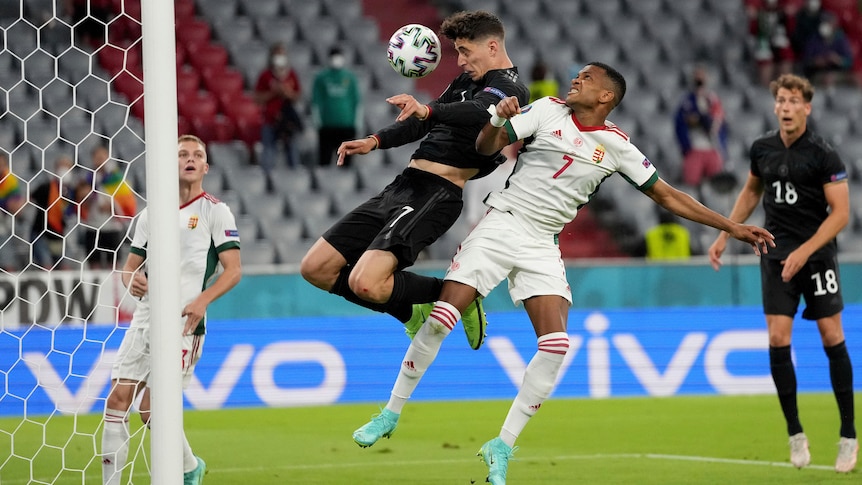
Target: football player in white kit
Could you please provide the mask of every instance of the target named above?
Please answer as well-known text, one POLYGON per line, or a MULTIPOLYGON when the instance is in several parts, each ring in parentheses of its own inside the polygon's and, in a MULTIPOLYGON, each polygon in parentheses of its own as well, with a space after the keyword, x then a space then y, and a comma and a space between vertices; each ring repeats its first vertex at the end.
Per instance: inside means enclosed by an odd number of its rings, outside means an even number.
MULTIPOLYGON (((203 190, 202 181, 208 170, 205 144, 195 135, 182 135, 178 141, 178 157, 180 200, 179 222, 180 228, 180 283, 182 314, 176 321, 177 332, 182 335, 182 358, 183 388, 187 385, 201 355, 205 335, 206 309, 208 305, 234 287, 241 279, 240 241, 235 220, 228 206, 203 190)), ((130 326, 126 331, 112 368, 112 386, 106 401, 102 442, 103 484, 119 484, 128 453, 129 433, 129 411, 136 397, 147 386, 150 370, 150 309, 145 262, 149 230, 148 212, 146 207, 139 215, 130 251, 123 269, 122 279, 130 294, 138 300, 130 326)), ((183 433, 184 485, 199 485, 207 468, 204 461, 194 455, 183 433)), ((145 391, 140 408, 142 420, 149 423, 149 394, 145 391)))
POLYGON ((548 96, 522 108, 511 96, 488 108, 493 115, 478 137, 477 150, 481 153, 490 153, 518 140, 524 140, 524 148, 504 189, 487 196, 488 212, 460 245, 446 275, 440 299, 408 348, 387 407, 372 422, 356 431, 366 439, 370 431, 388 437, 393 432, 402 408, 435 357, 443 341, 458 320, 458 316, 477 295, 485 296, 505 278, 515 305, 523 303, 538 336, 538 350, 527 367, 524 380, 504 422, 500 434, 483 445, 478 453, 489 467, 488 481, 495 485, 504 484, 516 438, 554 388, 557 375, 570 344, 565 324, 572 297, 556 236, 575 217, 579 208, 588 202, 603 180, 617 172, 658 204, 679 216, 730 232, 732 236, 751 244, 758 255, 772 245, 773 236, 762 228, 734 223, 663 181, 650 161, 632 144, 625 133, 605 119, 625 94, 625 80, 616 70, 602 63, 589 63, 573 80, 565 101, 548 96))

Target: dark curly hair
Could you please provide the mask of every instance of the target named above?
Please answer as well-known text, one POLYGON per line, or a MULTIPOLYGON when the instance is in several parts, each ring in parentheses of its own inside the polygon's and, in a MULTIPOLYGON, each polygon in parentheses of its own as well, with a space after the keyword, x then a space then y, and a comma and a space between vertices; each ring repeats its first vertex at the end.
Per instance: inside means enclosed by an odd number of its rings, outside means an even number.
POLYGON ((490 37, 497 37, 503 41, 505 34, 503 25, 500 19, 495 15, 486 11, 463 11, 455 13, 445 19, 442 23, 440 29, 441 34, 451 40, 464 39, 470 40, 483 39, 490 37))

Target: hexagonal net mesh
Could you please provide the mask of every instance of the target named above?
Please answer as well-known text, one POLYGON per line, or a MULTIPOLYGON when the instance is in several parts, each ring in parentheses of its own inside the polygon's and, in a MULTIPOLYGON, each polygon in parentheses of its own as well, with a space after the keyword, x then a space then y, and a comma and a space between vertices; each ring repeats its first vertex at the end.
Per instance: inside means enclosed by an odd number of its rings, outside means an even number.
MULTIPOLYGON (((101 474, 100 446, 102 413, 110 383, 111 362, 133 308, 120 277, 134 217, 145 205, 140 3, 132 0, 3 0, 0 4, 0 32, 3 42, 0 52, 0 311, 0 483, 97 483, 101 474)), ((126 477, 146 473, 147 465, 140 459, 145 428, 133 426, 126 477)))

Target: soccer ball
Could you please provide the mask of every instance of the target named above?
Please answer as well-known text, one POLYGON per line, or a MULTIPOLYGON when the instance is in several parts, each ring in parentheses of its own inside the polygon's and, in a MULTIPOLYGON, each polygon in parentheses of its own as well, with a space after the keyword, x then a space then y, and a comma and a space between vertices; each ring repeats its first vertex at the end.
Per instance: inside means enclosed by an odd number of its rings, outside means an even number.
POLYGON ((387 51, 389 63, 395 71, 408 78, 421 78, 431 73, 438 65, 442 56, 440 42, 434 31, 427 27, 419 24, 409 24, 397 30, 390 38, 387 51))

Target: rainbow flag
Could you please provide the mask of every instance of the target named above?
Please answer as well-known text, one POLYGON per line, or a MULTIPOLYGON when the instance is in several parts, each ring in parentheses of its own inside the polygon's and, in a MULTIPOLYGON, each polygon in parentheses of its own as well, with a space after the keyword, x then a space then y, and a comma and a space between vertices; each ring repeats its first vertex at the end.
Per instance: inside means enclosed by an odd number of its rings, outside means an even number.
POLYGON ((21 188, 17 176, 8 171, 4 173, 0 174, 0 207, 8 210, 8 202, 14 198, 22 197, 21 188))
POLYGON ((101 180, 101 184, 105 192, 112 195, 115 203, 120 209, 120 216, 133 217, 136 213, 136 201, 134 193, 131 187, 124 179, 124 174, 122 170, 115 170, 105 175, 101 180))

